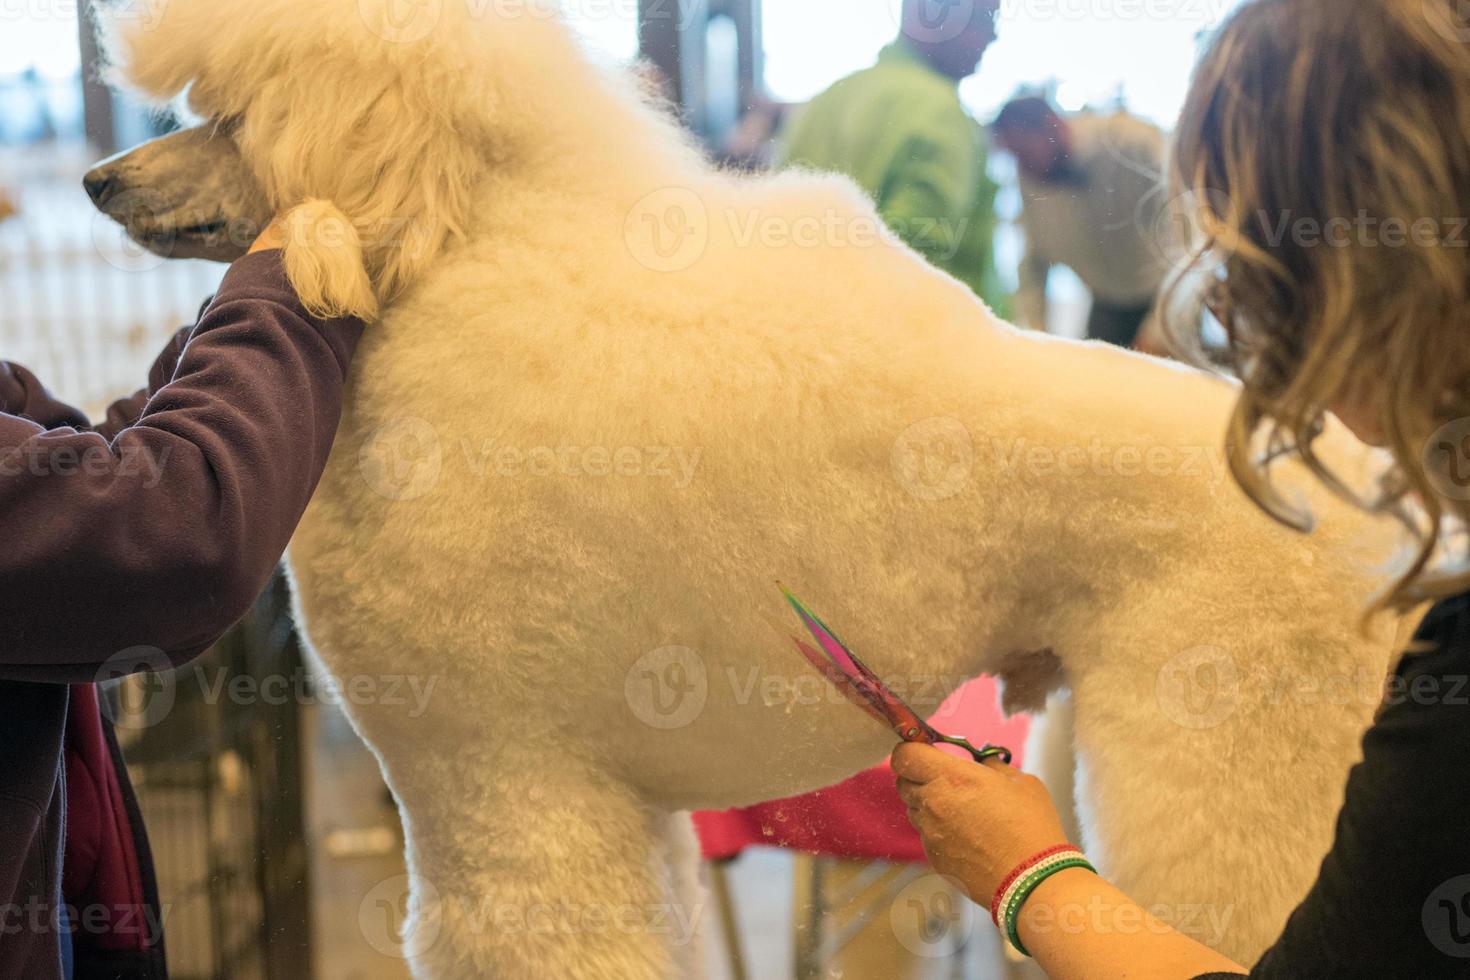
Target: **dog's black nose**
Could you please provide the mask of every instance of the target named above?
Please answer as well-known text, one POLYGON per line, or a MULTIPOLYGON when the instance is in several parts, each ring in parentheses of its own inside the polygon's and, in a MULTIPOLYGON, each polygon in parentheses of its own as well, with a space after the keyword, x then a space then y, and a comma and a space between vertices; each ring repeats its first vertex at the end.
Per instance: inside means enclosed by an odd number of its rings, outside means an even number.
POLYGON ((83 179, 84 188, 95 205, 101 207, 105 205, 109 199, 115 195, 117 182, 111 175, 100 169, 89 172, 83 179))

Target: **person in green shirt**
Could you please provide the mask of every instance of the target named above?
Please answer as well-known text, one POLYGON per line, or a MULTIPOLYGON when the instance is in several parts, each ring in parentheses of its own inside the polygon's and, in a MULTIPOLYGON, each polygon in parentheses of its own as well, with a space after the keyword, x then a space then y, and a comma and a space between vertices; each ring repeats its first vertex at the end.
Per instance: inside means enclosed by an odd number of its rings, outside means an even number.
POLYGON ((1007 315, 1008 297, 997 280, 993 258, 995 184, 988 178, 986 147, 982 130, 964 110, 958 94, 958 82, 975 73, 987 48, 995 41, 999 0, 904 0, 900 36, 883 50, 874 65, 839 81, 807 105, 793 120, 781 156, 781 165, 845 173, 871 195, 889 228, 936 266, 966 283, 1001 315, 1007 315))

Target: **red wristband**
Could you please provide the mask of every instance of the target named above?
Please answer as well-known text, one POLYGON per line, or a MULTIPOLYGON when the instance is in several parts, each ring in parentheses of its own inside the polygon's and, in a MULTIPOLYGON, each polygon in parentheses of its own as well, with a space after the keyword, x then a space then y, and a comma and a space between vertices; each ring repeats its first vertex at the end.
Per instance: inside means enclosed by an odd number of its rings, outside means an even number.
POLYGON ((1039 862, 1057 853, 1074 849, 1071 844, 1062 844, 1047 849, 1036 854, 1019 864, 1002 882, 996 891, 990 904, 990 912, 994 923, 999 927, 999 902, 1009 887, 1030 868, 1039 862))

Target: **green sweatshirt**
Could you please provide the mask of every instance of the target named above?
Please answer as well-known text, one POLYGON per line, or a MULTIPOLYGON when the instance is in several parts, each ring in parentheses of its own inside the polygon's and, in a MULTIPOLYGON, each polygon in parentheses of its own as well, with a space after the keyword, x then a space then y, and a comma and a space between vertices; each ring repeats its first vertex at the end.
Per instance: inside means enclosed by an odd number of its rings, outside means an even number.
POLYGON ((794 119, 783 149, 783 164, 847 174, 872 196, 888 227, 935 265, 966 283, 1001 315, 1007 315, 1008 299, 996 278, 993 254, 995 185, 986 174, 986 148, 980 129, 961 106, 956 83, 933 69, 900 40, 883 49, 875 65, 839 81, 807 105, 794 119))

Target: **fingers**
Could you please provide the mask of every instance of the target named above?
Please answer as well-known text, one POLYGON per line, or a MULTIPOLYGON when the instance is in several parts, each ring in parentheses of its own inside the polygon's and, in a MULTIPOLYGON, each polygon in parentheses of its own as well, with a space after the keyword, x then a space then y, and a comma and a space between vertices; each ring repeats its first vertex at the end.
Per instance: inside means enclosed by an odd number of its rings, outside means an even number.
POLYGON ((899 745, 894 751, 891 758, 891 765, 896 775, 903 779, 920 784, 926 783, 957 766, 967 765, 962 761, 954 758, 929 745, 905 742, 899 745))
POLYGON ((904 780, 897 781, 898 794, 906 809, 906 816, 911 826, 920 831, 923 819, 923 789, 920 785, 904 780))
POLYGON ((255 241, 249 250, 250 253, 261 251, 283 248, 287 243, 284 219, 278 217, 269 224, 255 241))
POLYGON ((897 777, 919 784, 927 783, 944 774, 973 778, 979 768, 1002 774, 1016 772, 998 757, 990 758, 978 768, 974 760, 951 755, 925 743, 900 743, 891 756, 891 765, 897 777))
POLYGON ((898 794, 903 802, 912 810, 921 804, 922 796, 922 789, 920 785, 900 778, 897 782, 898 794))

